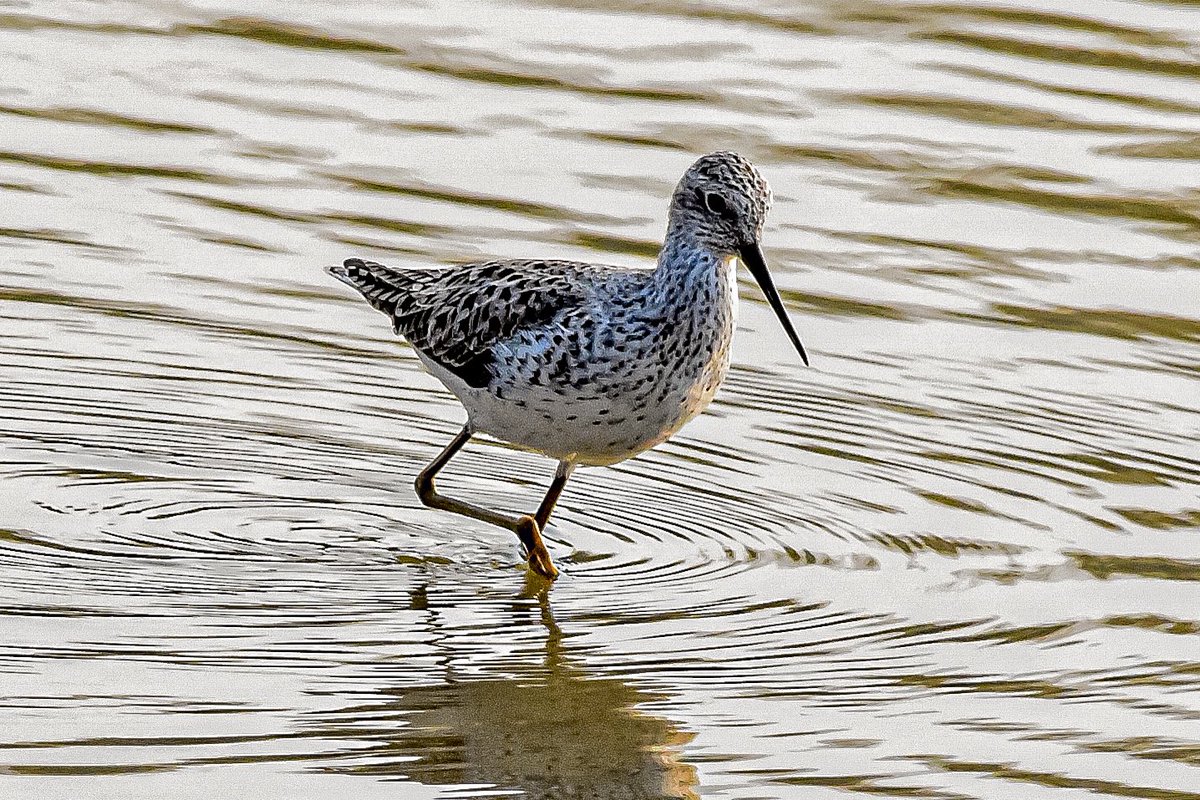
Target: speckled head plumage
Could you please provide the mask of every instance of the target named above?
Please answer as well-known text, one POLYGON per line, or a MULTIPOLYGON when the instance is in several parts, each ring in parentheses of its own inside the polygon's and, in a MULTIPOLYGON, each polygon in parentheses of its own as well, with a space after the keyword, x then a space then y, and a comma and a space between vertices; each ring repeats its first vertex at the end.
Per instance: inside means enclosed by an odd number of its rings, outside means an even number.
POLYGON ((771 192, 766 181, 749 161, 735 152, 721 151, 701 157, 686 172, 677 186, 672 199, 668 236, 686 236, 717 253, 733 254, 759 241, 771 201, 771 192))
POLYGON ((771 192, 765 180, 747 159, 732 151, 720 151, 701 157, 687 170, 673 194, 666 241, 659 259, 659 270, 667 275, 681 268, 689 274, 697 254, 722 257, 736 256, 751 272, 805 364, 808 358, 773 281, 760 245, 765 219, 771 203, 771 192))

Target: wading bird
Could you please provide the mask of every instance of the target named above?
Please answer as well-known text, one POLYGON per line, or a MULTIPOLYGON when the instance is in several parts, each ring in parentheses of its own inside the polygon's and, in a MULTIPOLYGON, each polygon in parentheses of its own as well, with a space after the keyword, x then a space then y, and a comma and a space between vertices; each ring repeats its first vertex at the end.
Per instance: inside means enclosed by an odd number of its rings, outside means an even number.
POLYGON ((576 465, 612 465, 662 443, 708 405, 728 371, 737 300, 736 267, 740 260, 752 274, 806 365, 809 361, 768 271, 759 242, 771 198, 767 183, 748 160, 730 151, 702 156, 688 169, 672 194, 666 237, 653 271, 556 260, 500 260, 436 269, 398 269, 354 258, 328 270, 391 319, 395 332, 408 340, 427 369, 461 400, 469 418, 460 432, 416 478, 416 491, 424 505, 461 514, 510 529, 522 540, 531 569, 551 580, 558 574, 540 534, 576 465), (532 515, 512 516, 438 493, 434 477, 471 438, 480 432, 557 460, 556 474, 538 510, 532 515))

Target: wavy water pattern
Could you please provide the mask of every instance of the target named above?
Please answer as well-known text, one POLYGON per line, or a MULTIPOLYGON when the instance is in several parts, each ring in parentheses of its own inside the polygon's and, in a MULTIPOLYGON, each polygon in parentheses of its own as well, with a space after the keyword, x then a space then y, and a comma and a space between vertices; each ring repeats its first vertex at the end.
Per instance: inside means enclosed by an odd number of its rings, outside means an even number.
MULTIPOLYGON (((540 0, 454 4, 123 0, 111 3, 5 4, 0 13, 0 668, 0 796, 51 798, 272 797, 787 798, 1199 798, 1200 509, 1200 257, 1200 8, 1178 0, 733 3, 710 0, 540 0), (733 372, 710 411, 661 448, 609 469, 581 471, 570 483, 547 537, 565 576, 551 590, 525 579, 509 534, 420 507, 410 481, 455 432, 464 415, 381 319, 319 270, 351 254, 413 267, 530 254, 645 266, 654 257, 672 184, 697 154, 727 147, 753 157, 775 188, 765 248, 814 363, 802 369, 752 283, 745 282, 733 372)), ((533 508, 553 472, 544 459, 481 441, 456 459, 443 480, 447 490, 509 510, 533 508)))

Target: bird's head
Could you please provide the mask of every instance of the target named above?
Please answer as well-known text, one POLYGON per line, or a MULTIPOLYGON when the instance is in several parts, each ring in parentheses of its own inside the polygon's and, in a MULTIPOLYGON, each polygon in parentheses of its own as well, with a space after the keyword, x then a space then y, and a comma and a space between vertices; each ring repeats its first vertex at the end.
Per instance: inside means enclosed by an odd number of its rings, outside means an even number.
POLYGON ((720 257, 736 256, 751 272, 805 364, 808 359, 802 344, 792 325, 766 264, 760 242, 771 199, 770 188, 758 171, 747 159, 734 152, 722 151, 701 157, 687 170, 673 194, 668 226, 668 240, 674 239, 686 246, 702 248, 720 257))
POLYGON ((716 253, 735 255, 745 246, 758 245, 771 201, 771 192, 765 180, 749 161, 737 153, 724 151, 702 156, 687 170, 674 192, 670 217, 670 228, 679 233, 686 233, 699 244, 716 253))

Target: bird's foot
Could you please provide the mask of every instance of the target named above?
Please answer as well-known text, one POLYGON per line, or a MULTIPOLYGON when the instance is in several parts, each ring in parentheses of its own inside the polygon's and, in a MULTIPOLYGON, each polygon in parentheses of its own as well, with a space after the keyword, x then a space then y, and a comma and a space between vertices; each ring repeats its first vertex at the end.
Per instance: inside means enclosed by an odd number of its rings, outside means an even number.
POLYGON ((548 580, 554 580, 559 574, 542 539, 537 521, 531 516, 526 515, 519 519, 517 525, 517 534, 525 548, 530 569, 548 580))

